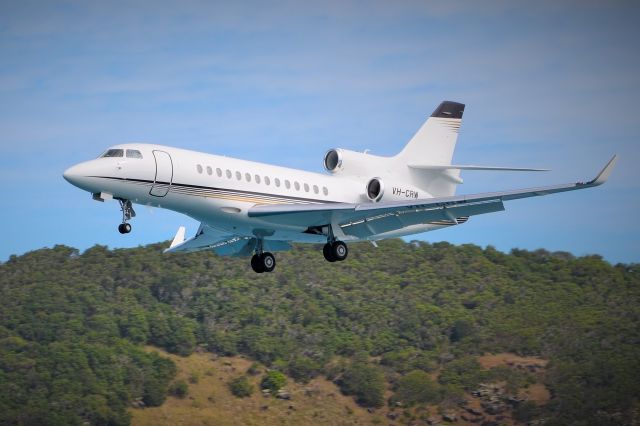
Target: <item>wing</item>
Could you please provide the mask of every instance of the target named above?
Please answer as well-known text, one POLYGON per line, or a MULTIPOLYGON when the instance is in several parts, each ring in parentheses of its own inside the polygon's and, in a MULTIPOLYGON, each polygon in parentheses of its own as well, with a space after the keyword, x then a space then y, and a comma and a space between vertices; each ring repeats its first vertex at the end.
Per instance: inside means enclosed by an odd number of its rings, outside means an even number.
MULTIPOLYGON (((180 252, 191 252, 205 250, 212 250, 217 254, 223 256, 247 256, 252 255, 256 247, 257 241, 255 237, 237 235, 213 228, 203 223, 202 222, 195 236, 186 240, 184 238, 185 232, 185 228, 181 226, 178 230, 170 247, 163 252, 165 253, 180 252)), ((263 247, 265 251, 281 251, 290 249, 291 247, 287 242, 281 241, 263 241, 263 247)))
POLYGON ((260 218, 264 221, 275 224, 305 226, 310 230, 331 224, 335 231, 338 226, 345 234, 358 238, 366 238, 380 233, 394 231, 408 226, 433 222, 439 222, 452 224, 460 222, 459 218, 504 210, 503 202, 523 198, 546 195, 556 193, 584 189, 600 185, 606 181, 614 167, 618 156, 614 155, 598 175, 591 181, 506 191, 396 202, 388 202, 361 204, 337 203, 333 204, 301 205, 288 204, 282 205, 256 205, 248 211, 249 217, 260 218))

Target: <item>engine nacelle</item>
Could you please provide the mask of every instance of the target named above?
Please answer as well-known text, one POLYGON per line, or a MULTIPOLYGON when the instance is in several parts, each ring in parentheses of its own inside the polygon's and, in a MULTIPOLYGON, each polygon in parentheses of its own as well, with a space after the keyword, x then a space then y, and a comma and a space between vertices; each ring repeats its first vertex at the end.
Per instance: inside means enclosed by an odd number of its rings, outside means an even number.
POLYGON ((406 169, 406 165, 396 163, 394 157, 384 157, 338 148, 328 150, 324 157, 323 164, 328 172, 336 175, 347 176, 364 183, 363 195, 372 202, 387 201, 397 201, 410 199, 429 198, 432 196, 424 190, 418 188, 412 184, 406 183, 410 181, 410 175, 400 174, 406 169))
POLYGON ((381 170, 381 166, 385 170, 389 168, 389 158, 338 148, 328 150, 325 155, 323 161, 324 168, 329 172, 333 174, 341 174, 360 177, 366 177, 378 174, 381 170))
POLYGON ((384 194, 384 185, 383 180, 377 177, 373 177, 375 178, 370 179, 366 186, 366 194, 369 199, 374 202, 377 202, 381 200, 384 194))
POLYGON ((378 202, 382 200, 388 201, 395 200, 393 201, 424 198, 431 198, 430 194, 423 190, 419 189, 412 185, 408 185, 403 183, 389 181, 387 187, 385 187, 385 180, 376 176, 367 182, 365 192, 368 199, 374 202, 378 202))

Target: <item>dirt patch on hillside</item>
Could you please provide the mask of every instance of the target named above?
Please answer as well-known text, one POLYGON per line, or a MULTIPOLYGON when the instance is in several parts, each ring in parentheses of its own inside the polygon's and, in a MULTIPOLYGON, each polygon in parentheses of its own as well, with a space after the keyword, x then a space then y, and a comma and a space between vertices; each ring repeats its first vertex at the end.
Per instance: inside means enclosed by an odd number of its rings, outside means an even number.
POLYGON ((499 353, 497 354, 486 354, 478 358, 479 362, 484 369, 490 369, 497 366, 503 365, 518 368, 531 368, 530 365, 535 369, 545 369, 549 361, 542 358, 536 357, 522 357, 512 353, 499 353))
POLYGON ((518 396, 523 399, 534 402, 538 405, 544 405, 549 402, 551 396, 549 391, 543 384, 539 383, 535 383, 527 388, 523 389, 519 392, 518 396))

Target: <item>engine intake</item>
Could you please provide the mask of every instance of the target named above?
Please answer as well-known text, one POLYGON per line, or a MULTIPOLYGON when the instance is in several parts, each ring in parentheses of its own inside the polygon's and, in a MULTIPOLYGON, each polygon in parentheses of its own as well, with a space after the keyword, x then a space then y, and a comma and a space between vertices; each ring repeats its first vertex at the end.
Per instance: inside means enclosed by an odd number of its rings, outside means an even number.
POLYGON ((366 193, 368 198, 372 201, 376 202, 380 201, 384 193, 384 188, 383 181, 379 178, 375 177, 370 179, 366 186, 366 193))
POLYGON ((325 154, 323 163, 326 170, 333 173, 337 171, 342 165, 343 157, 340 149, 331 149, 325 154))

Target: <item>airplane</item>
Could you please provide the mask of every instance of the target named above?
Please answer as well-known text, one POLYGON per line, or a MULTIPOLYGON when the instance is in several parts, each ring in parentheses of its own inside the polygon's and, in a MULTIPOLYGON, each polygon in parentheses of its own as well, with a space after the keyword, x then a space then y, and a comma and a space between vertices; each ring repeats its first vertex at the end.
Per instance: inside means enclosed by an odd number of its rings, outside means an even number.
POLYGON ((124 235, 132 231, 130 221, 135 215, 133 203, 168 209, 182 213, 201 222, 195 236, 185 240, 185 228, 180 226, 166 253, 210 250, 220 255, 251 256, 251 267, 256 273, 272 272, 277 264, 272 252, 288 250, 293 242, 323 244, 323 255, 328 262, 339 262, 347 259, 349 242, 369 241, 375 245, 379 240, 436 230, 465 223, 473 215, 503 211, 505 201, 593 187, 603 184, 614 168, 617 156, 613 156, 599 174, 591 181, 467 195, 455 195, 457 186, 463 182, 459 173, 465 170, 515 171, 542 171, 546 169, 451 164, 461 124, 465 104, 444 100, 435 110, 404 148, 395 156, 385 157, 339 148, 327 150, 322 163, 328 173, 316 173, 153 144, 121 144, 109 148, 98 158, 69 167, 62 175, 68 182, 91 193, 94 201, 118 200, 122 213, 122 220, 117 230, 124 235))

